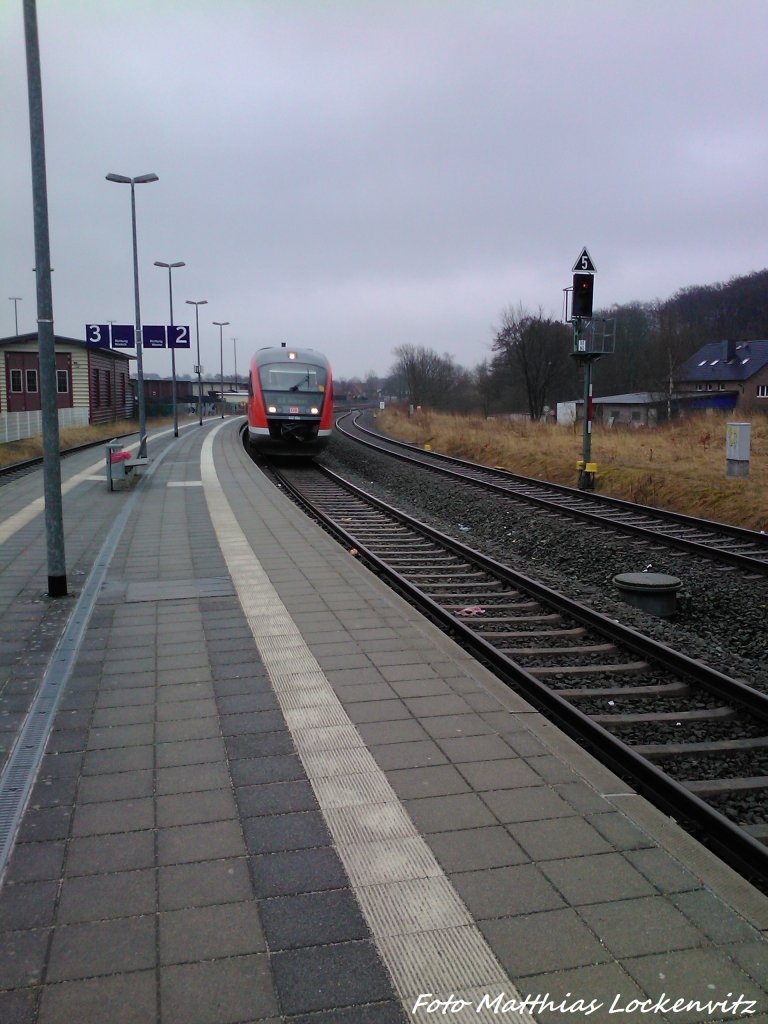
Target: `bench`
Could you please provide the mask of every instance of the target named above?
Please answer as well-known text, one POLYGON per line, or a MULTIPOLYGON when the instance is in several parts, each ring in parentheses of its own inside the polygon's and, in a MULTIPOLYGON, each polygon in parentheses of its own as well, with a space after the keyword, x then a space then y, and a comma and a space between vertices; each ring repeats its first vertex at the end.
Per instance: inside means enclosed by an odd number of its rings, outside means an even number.
POLYGON ((151 459, 143 457, 133 457, 127 452, 122 450, 119 442, 113 440, 106 445, 106 459, 107 479, 110 491, 115 489, 114 484, 120 482, 131 482, 139 476, 140 472, 134 475, 134 471, 149 465, 151 459))

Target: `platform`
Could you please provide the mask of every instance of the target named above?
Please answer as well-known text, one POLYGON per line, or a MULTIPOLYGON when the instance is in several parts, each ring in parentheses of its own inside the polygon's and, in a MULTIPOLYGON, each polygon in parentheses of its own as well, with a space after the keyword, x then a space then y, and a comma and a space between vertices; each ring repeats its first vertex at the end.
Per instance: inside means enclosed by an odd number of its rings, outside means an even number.
POLYGON ((5 1024, 248 1024, 392 1024, 404 1021, 768 1021, 768 900, 562 734, 422 618, 266 482, 236 443, 237 422, 226 419, 153 443, 159 457, 133 491, 108 493, 93 456, 63 461, 64 479, 80 477, 64 498, 69 562, 82 593, 57 605, 39 598, 45 577, 42 517, 30 477, 3 486, 0 642, 8 658, 0 698, 8 749, 38 689, 63 691, 0 891, 0 1020, 5 1024), (66 622, 72 673, 49 655, 66 622))

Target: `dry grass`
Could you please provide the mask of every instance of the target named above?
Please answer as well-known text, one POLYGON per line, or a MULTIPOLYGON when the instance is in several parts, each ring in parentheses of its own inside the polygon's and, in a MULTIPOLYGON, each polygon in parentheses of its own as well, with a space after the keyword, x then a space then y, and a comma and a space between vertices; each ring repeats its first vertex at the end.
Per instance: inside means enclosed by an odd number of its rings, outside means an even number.
MULTIPOLYGON (((597 490, 604 494, 758 530, 768 530, 768 417, 760 415, 744 418, 752 423, 752 448, 749 478, 736 479, 725 476, 726 416, 704 415, 652 429, 606 428, 595 424, 592 441, 592 458, 598 465, 597 490)), ((582 453, 582 425, 563 426, 502 419, 487 420, 421 411, 409 418, 403 411, 391 409, 378 414, 378 427, 389 435, 443 452, 541 479, 575 486, 577 482, 576 463, 582 453)))
MULTIPOLYGON (((60 450, 103 440, 106 441, 121 435, 138 432, 137 422, 128 420, 110 424, 68 428, 60 431, 60 450)), ((42 434, 34 437, 15 442, 0 444, 0 466, 6 466, 32 459, 41 457, 43 453, 42 434)), ((147 428, 156 428, 173 422, 171 417, 147 420, 147 428)), ((180 416, 180 421, 185 418, 180 416)))

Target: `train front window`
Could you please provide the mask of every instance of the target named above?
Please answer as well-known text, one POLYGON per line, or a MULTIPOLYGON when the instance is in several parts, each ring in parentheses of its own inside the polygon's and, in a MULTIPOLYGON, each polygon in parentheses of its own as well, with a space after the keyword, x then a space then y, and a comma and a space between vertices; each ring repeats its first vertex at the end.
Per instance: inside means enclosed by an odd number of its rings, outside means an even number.
POLYGON ((285 394, 310 393, 321 394, 325 392, 327 383, 327 370, 321 366, 298 363, 277 363, 263 365, 259 370, 259 377, 262 388, 265 392, 277 392, 285 394))

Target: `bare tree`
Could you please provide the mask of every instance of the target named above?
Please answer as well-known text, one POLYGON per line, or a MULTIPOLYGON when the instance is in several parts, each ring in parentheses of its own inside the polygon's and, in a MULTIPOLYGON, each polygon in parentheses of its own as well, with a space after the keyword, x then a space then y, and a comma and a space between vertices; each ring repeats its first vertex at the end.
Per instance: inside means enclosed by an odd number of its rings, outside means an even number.
POLYGON ((498 380, 487 360, 483 360, 473 370, 471 376, 474 389, 477 395, 484 418, 488 418, 493 399, 497 396, 499 389, 498 380))
POLYGON ((658 308, 658 331, 656 337, 656 348, 654 364, 658 374, 657 382, 667 392, 667 418, 671 421, 673 400, 678 369, 697 348, 696 332, 686 324, 681 324, 677 319, 674 311, 663 305, 658 308))
POLYGON ((530 419, 539 419, 543 413, 544 406, 568 368, 568 356, 570 341, 569 329, 563 324, 544 317, 541 308, 535 316, 525 311, 521 304, 516 308, 510 307, 502 312, 500 329, 493 343, 493 349, 499 353, 499 359, 512 376, 521 380, 525 393, 530 419))
POLYGON ((422 346, 402 345, 393 350, 397 360, 392 370, 393 374, 402 376, 406 383, 409 402, 415 406, 430 404, 437 406, 445 406, 451 392, 456 388, 457 370, 450 356, 439 354, 422 346))

